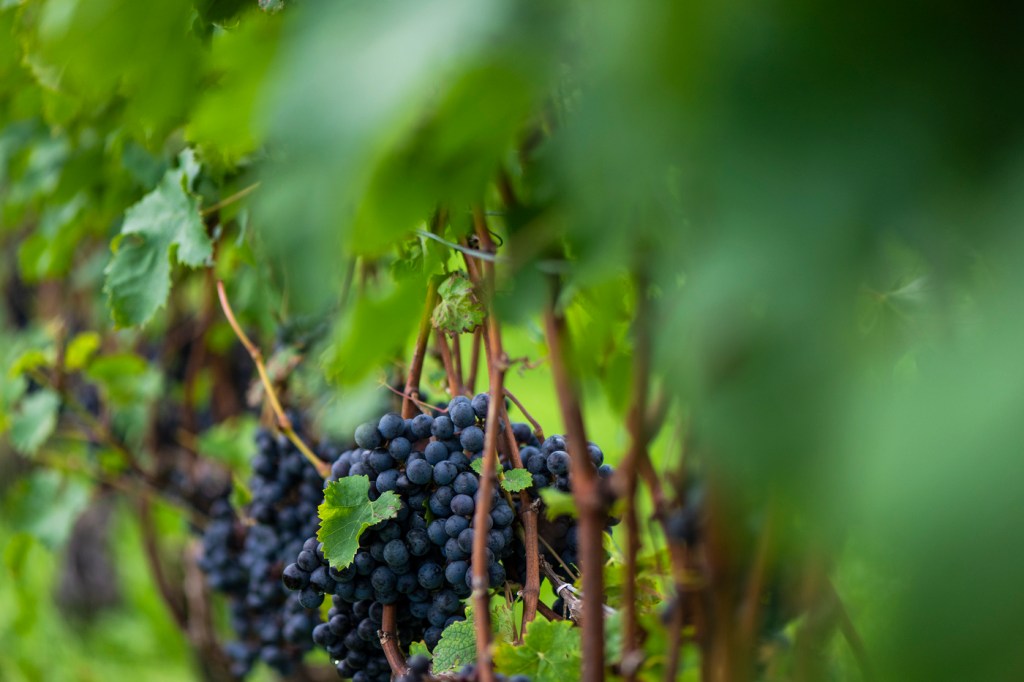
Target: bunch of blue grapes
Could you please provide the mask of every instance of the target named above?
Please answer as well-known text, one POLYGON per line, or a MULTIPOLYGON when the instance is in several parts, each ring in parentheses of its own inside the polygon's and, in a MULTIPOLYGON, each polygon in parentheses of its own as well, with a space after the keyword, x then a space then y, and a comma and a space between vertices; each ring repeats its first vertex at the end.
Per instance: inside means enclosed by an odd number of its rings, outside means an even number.
MULTIPOLYGON (((372 500, 391 490, 402 500, 396 517, 364 531, 352 564, 340 570, 329 567, 315 538, 311 536, 294 562, 283 570, 284 585, 296 592, 302 604, 317 605, 324 595, 333 595, 334 610, 343 618, 316 628, 313 636, 337 663, 339 675, 361 682, 382 681, 390 675, 379 640, 380 621, 372 616, 389 604, 397 605, 399 646, 405 651, 413 641, 423 640, 432 651, 445 627, 465 618, 465 599, 471 595, 472 572, 471 555, 476 532, 487 533, 486 572, 490 588, 504 587, 507 576, 502 560, 523 554, 513 528, 516 513, 496 485, 493 489, 490 514, 483 530, 474 527, 474 516, 480 493, 480 478, 470 464, 482 456, 488 396, 484 393, 471 400, 457 396, 438 417, 422 414, 407 420, 392 412, 355 429, 356 448, 341 454, 332 466, 332 479, 365 475, 370 481, 368 496, 372 500), (363 614, 352 615, 351 608, 368 602, 372 607, 363 614), (340 626, 343 622, 351 629, 347 633, 340 626)), ((511 427, 524 436, 523 424, 511 427)))
MULTIPOLYGON (((472 466, 483 454, 489 396, 481 393, 472 399, 456 396, 439 415, 421 414, 407 420, 392 412, 357 427, 354 436, 356 447, 340 454, 332 463, 330 481, 350 476, 366 476, 369 481, 368 498, 372 501, 388 491, 397 494, 401 503, 396 517, 365 530, 352 563, 342 568, 329 566, 313 528, 282 572, 282 582, 303 609, 317 609, 328 596, 333 601, 327 622, 313 625, 312 640, 327 651, 340 676, 359 682, 385 682, 391 675, 380 639, 384 606, 395 605, 399 649, 407 653, 410 643, 421 640, 433 651, 446 627, 465 618, 465 600, 472 594, 472 547, 478 533, 486 534, 485 572, 490 589, 500 589, 509 581, 522 583, 525 572, 524 547, 514 528, 521 501, 494 485, 484 528, 475 527, 475 511, 480 501, 480 477, 472 466)), ((541 442, 527 424, 499 424, 498 429, 510 428, 525 465, 533 476, 533 495, 548 485, 570 492, 572 488, 564 438, 555 435, 541 442)), ((548 522, 542 513, 540 529, 551 565, 576 563, 575 521, 567 516, 548 522)), ((603 476, 610 474, 597 445, 590 445, 590 457, 603 476)), ((504 471, 512 467, 501 436, 498 455, 504 471)))
MULTIPOLYGON (((304 540, 317 530, 317 507, 323 498, 322 479, 312 464, 286 439, 261 429, 256 436, 257 453, 252 461, 253 473, 250 483, 252 501, 239 515, 225 496, 211 505, 211 520, 203 535, 203 555, 199 563, 212 589, 230 597, 230 622, 236 639, 227 645, 226 650, 232 662, 232 674, 243 678, 259 660, 287 676, 313 646, 312 632, 321 619, 314 605, 304 604, 282 584, 282 571, 303 547, 304 540)), ((332 460, 336 453, 326 449, 320 456, 326 461, 332 460)))

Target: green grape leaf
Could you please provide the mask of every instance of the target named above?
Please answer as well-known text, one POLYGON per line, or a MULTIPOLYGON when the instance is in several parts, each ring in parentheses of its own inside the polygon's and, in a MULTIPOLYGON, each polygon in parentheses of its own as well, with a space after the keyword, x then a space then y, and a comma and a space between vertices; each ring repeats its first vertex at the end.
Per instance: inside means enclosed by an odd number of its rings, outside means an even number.
POLYGON ((354 559, 362 532, 366 529, 396 516, 401 504, 400 498, 392 491, 385 492, 374 502, 368 499, 369 479, 365 476, 353 476, 329 483, 325 491, 325 501, 317 508, 321 522, 317 537, 324 543, 324 555, 332 567, 339 569, 347 567, 354 559))
POLYGON ((112 242, 112 257, 105 271, 106 278, 104 287, 114 322, 120 326, 141 326, 150 320, 157 310, 166 303, 171 283, 171 252, 179 264, 194 268, 209 263, 212 256, 212 243, 201 218, 198 199, 188 191, 198 169, 193 153, 187 149, 180 157, 179 168, 167 171, 157 188, 127 210, 120 234, 112 242))
POLYGON ((504 476, 500 486, 505 490, 511 492, 519 492, 533 486, 533 478, 529 471, 525 469, 513 469, 504 472, 504 476))
POLYGON ((252 415, 244 415, 220 423, 202 432, 198 438, 197 447, 199 454, 227 463, 234 470, 240 470, 245 467, 249 459, 253 442, 258 424, 258 420, 252 415))
POLYGON ((107 399, 116 405, 129 406, 144 404, 158 396, 163 377, 141 357, 132 353, 118 353, 97 358, 90 363, 85 373, 87 378, 99 385, 107 399))
MULTIPOLYGON (((465 620, 456 622, 449 626, 443 631, 441 639, 433 653, 433 670, 435 674, 456 671, 463 666, 476 660, 476 642, 472 607, 467 607, 465 620)), ((502 598, 494 598, 489 607, 492 636, 496 642, 509 641, 514 640, 514 609, 502 598)))
POLYGON ((471 469, 479 476, 481 476, 483 472, 483 457, 479 457, 470 461, 470 465, 471 469))
POLYGON ((471 614, 467 612, 466 620, 455 622, 444 629, 440 640, 434 651, 433 664, 433 674, 437 674, 459 670, 463 666, 476 660, 476 645, 474 627, 471 614))
MULTIPOLYGON (((504 641, 512 641, 515 637, 515 630, 514 621, 515 615, 513 605, 505 600, 503 597, 497 597, 492 599, 490 606, 491 626, 495 641, 499 642, 504 641)), ((468 609, 468 617, 472 616, 472 610, 468 609)))
POLYGON ((543 488, 539 492, 546 509, 547 517, 552 520, 561 516, 567 516, 576 517, 579 513, 571 494, 552 488, 543 488))
POLYGON ((56 393, 48 389, 43 389, 26 396, 21 402, 18 410, 12 415, 10 437, 12 445, 23 454, 34 454, 54 431, 57 423, 57 413, 60 403, 60 398, 56 393))
POLYGON ((439 300, 433 312, 432 319, 433 326, 442 331, 453 334, 470 332, 483 322, 485 315, 484 309, 475 296, 472 283, 463 272, 457 271, 450 274, 438 287, 439 300))
POLYGON ((496 649, 494 658, 498 670, 506 675, 526 674, 535 682, 574 682, 580 679, 580 631, 569 621, 549 621, 538 619, 529 624, 522 646, 514 646, 508 642, 501 643, 496 649))
POLYGON ((100 347, 101 339, 98 333, 91 331, 79 333, 69 342, 65 354, 65 368, 69 371, 75 371, 80 370, 86 367, 94 354, 100 347))

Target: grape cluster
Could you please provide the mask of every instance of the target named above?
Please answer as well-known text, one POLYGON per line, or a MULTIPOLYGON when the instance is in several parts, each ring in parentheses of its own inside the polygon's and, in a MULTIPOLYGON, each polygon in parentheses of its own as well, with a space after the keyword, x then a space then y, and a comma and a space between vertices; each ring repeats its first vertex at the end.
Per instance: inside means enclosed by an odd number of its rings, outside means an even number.
MULTIPOLYGON (((480 477, 471 465, 482 456, 490 396, 481 393, 472 399, 456 396, 437 417, 425 413, 407 420, 392 412, 355 429, 355 447, 333 458, 329 481, 364 475, 369 480, 368 497, 372 501, 391 491, 401 500, 396 516, 363 532, 353 561, 343 569, 329 566, 316 535, 316 506, 323 496, 311 466, 294 482, 302 490, 288 498, 267 464, 280 461, 276 473, 288 468, 287 458, 258 456, 254 468, 260 481, 254 484, 250 514, 258 525, 239 537, 237 521, 223 526, 209 555, 211 573, 244 597, 236 628, 242 639, 235 652, 240 671, 257 658, 274 663, 298 660, 313 643, 326 649, 341 676, 359 682, 385 682, 391 675, 380 639, 385 605, 395 605, 398 646, 406 652, 413 641, 423 640, 432 651, 447 626, 465 618, 465 600, 472 593, 472 549, 477 532, 486 534, 485 570, 490 588, 500 588, 509 580, 522 583, 525 550, 513 527, 521 502, 494 485, 485 527, 476 528, 474 515, 480 500, 480 477), (320 622, 317 611, 328 595, 333 600, 326 622, 320 622), (276 588, 265 583, 276 572, 276 588), (284 497, 294 504, 281 505, 284 497)), ((498 429, 510 428, 526 467, 533 476, 533 492, 550 485, 567 492, 572 489, 564 437, 553 436, 541 442, 527 425, 498 423, 498 429)), ((542 518, 540 527, 552 565, 576 562, 576 522, 567 516, 548 522, 542 518)), ((605 478, 610 472, 597 445, 590 445, 590 456, 605 478)), ((499 459, 505 471, 512 467, 508 453, 499 445, 499 459)), ((287 442, 264 441, 287 452, 287 442)))
MULTIPOLYGON (((370 482, 368 495, 371 500, 391 490, 402 500, 395 518, 364 531, 353 563, 340 571, 329 567, 312 536, 293 564, 286 567, 283 576, 286 586, 297 591, 301 602, 312 604, 324 594, 334 595, 334 609, 348 618, 347 626, 361 637, 344 632, 339 625, 317 629, 314 635, 338 664, 338 674, 361 681, 383 679, 390 673, 376 634, 381 622, 371 615, 386 604, 396 604, 399 644, 403 649, 419 638, 432 650, 445 627, 465 617, 463 600, 471 595, 471 553, 476 532, 487 533, 486 571, 491 588, 503 586, 507 577, 502 559, 523 553, 512 527, 516 513, 495 486, 486 528, 476 529, 473 516, 480 497, 480 478, 470 464, 482 456, 488 396, 482 393, 472 400, 459 396, 448 404, 446 413, 435 417, 423 414, 407 420, 392 412, 355 429, 356 448, 341 454, 333 464, 331 479, 366 475, 370 482), (354 621, 350 609, 367 601, 374 607, 354 621)), ((524 435, 523 424, 512 428, 524 435)), ((526 426, 524 438, 533 436, 526 426)))
MULTIPOLYGON (((261 429, 256 436, 257 453, 252 461, 253 475, 250 481, 252 500, 244 511, 250 523, 244 524, 226 496, 211 504, 211 518, 203 537, 203 555, 199 563, 211 588, 230 596, 230 622, 237 639, 226 646, 234 674, 242 678, 258 660, 287 675, 313 645, 312 632, 320 620, 315 604, 300 599, 285 588, 281 579, 284 566, 303 548, 303 540, 315 532, 318 523, 317 507, 323 498, 322 481, 316 470, 289 441, 261 429)), ((328 450, 319 455, 326 461, 333 459, 335 453, 328 450)))

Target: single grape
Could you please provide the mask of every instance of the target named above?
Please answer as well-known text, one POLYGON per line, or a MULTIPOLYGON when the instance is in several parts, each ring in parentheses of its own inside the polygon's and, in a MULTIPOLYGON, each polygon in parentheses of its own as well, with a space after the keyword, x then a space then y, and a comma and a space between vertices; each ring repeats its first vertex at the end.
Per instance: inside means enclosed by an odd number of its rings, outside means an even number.
POLYGON ((433 474, 433 467, 425 460, 416 460, 408 463, 405 473, 411 483, 418 485, 427 485, 432 480, 433 474))
POLYGON ((433 436, 439 440, 444 440, 452 437, 455 429, 453 422, 448 416, 442 415, 434 419, 431 429, 433 436))
POLYGON ((469 426, 462 431, 460 437, 460 443, 462 448, 466 451, 472 453, 476 453, 481 452, 484 448, 484 431, 475 425, 469 426))
POLYGON ((448 410, 448 414, 455 426, 461 429, 474 425, 476 420, 476 415, 469 400, 464 399, 462 400, 453 400, 449 405, 448 410))
POLYGON ((477 417, 484 420, 487 416, 490 397, 487 393, 482 393, 477 395, 471 400, 472 407, 477 417))
POLYGON ((378 447, 382 444, 383 438, 375 423, 364 423, 357 427, 355 431, 354 438, 358 446, 365 449, 370 450, 378 447))
POLYGON ((405 423, 401 416, 394 413, 389 413, 380 418, 377 429, 384 439, 389 440, 396 438, 402 435, 405 423))

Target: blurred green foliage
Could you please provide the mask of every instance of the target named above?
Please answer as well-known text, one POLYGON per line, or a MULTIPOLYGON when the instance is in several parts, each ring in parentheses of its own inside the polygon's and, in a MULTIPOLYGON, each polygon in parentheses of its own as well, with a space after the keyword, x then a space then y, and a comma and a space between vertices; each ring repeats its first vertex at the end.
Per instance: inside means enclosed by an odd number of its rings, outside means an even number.
MULTIPOLYGON (((449 212, 440 237, 456 242, 468 232, 473 205, 483 205, 502 238, 498 299, 511 356, 546 357, 537 319, 556 275, 584 383, 589 433, 616 462, 626 443, 622 419, 629 406, 631 323, 638 295, 653 301, 657 382, 676 404, 654 452, 659 470, 675 470, 683 447, 724 483, 737 518, 770 499, 781 506, 787 556, 796 561, 810 548, 837 555, 838 584, 886 680, 1015 680, 1024 677, 1016 626, 1024 617, 1024 546, 1018 526, 1024 492, 1020 424, 1023 181, 1021 8, 1003 3, 757 3, 409 1, 287 3, 281 13, 263 14, 254 1, 5 0, 0 2, 0 270, 4 283, 0 424, 16 449, 90 466, 110 463, 51 440, 62 410, 31 374, 54 367, 69 335, 92 330, 102 339, 63 360, 99 393, 119 431, 135 445, 161 402, 183 400, 182 377, 158 368, 158 343, 209 303, 210 283, 200 266, 212 252, 239 315, 266 347, 299 347, 308 359, 294 375, 295 400, 313 405, 324 431, 344 434, 381 400, 384 367, 408 354, 428 280, 460 265, 446 246, 419 236, 440 205, 449 212), (363 272, 358 295, 342 300, 345 277, 355 257, 378 265, 363 272), (173 223, 160 226, 153 202, 173 191, 173 223), (185 186, 178 159, 195 157, 185 186)), ((51 513, 45 494, 33 498, 39 512, 9 511, 21 492, 4 486, 5 576, 0 586, 0 679, 112 679, 183 679, 191 676, 185 648, 145 579, 134 530, 117 544, 131 595, 128 604, 84 634, 69 629, 48 599, 54 566, 74 513, 51 513)), ((511 372, 508 384, 552 433, 561 429, 547 368, 511 372)), ((214 431, 200 441, 205 451, 227 437, 223 458, 238 465, 238 437, 214 431)), ((222 325, 206 338, 211 353, 224 353, 231 336, 222 325)), ((857 678, 842 652, 832 670, 837 679, 857 678)), ((427 375, 428 389, 443 394, 441 377, 427 375)), ((17 487, 39 481, 19 469, 17 487)), ((199 386, 216 380, 204 367, 199 386)))

